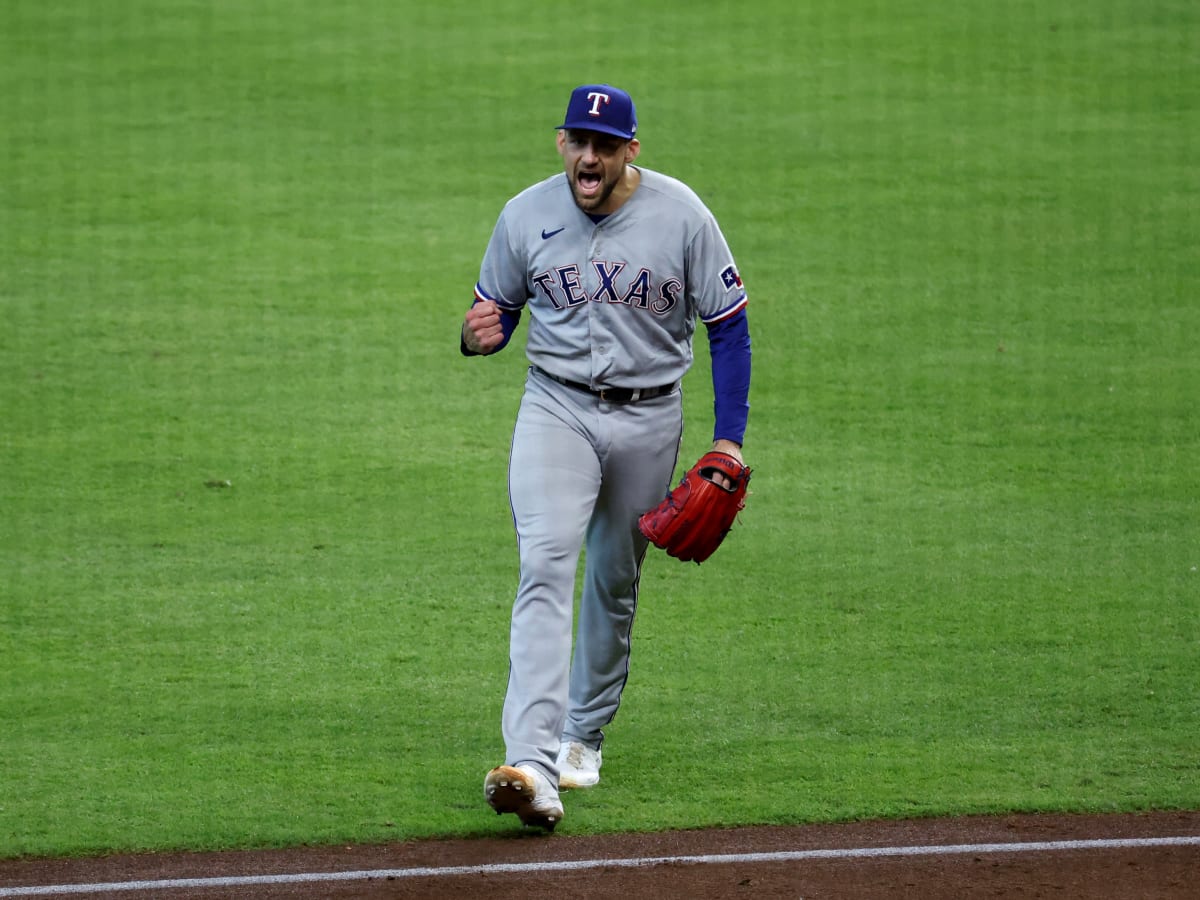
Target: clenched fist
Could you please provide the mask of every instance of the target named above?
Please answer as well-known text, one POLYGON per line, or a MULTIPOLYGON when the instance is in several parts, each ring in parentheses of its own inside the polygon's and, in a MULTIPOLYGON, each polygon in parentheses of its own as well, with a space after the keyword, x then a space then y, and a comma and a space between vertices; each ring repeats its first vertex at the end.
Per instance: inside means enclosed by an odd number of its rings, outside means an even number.
POLYGON ((462 339, 467 348, 474 353, 484 355, 489 354, 501 344, 504 338, 499 309, 493 301, 485 300, 474 305, 467 311, 462 331, 462 339))

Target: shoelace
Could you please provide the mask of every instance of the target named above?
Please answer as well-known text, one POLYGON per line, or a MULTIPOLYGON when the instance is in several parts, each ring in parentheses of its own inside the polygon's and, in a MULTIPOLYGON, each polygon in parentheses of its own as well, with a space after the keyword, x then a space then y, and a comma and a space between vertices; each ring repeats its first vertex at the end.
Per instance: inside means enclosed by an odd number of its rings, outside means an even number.
POLYGON ((581 744, 571 743, 568 750, 567 761, 570 766, 577 769, 581 768, 583 763, 582 753, 583 749, 581 744))

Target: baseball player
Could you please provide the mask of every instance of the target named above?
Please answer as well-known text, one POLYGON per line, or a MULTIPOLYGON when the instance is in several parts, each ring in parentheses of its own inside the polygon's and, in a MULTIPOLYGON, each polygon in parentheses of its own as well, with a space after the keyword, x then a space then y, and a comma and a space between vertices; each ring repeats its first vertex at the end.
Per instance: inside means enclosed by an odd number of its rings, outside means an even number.
POLYGON ((715 422, 713 447, 741 459, 751 371, 746 292, 726 240, 710 211, 690 188, 669 176, 634 165, 640 151, 634 102, 624 90, 601 84, 575 88, 555 140, 565 170, 525 189, 504 205, 484 254, 475 296, 461 329, 463 355, 488 355, 506 347, 524 311, 530 312, 526 350, 530 365, 511 441, 508 487, 519 552, 520 574, 511 618, 510 669, 501 722, 507 759, 485 777, 485 799, 499 813, 516 813, 523 824, 552 830, 564 816, 558 789, 589 787, 599 782, 604 729, 616 713, 629 669, 630 639, 647 541, 636 526, 638 517, 663 499, 676 465, 683 429, 680 382, 692 363, 696 320, 707 328, 712 363, 715 422), (573 623, 574 589, 581 547, 586 549, 577 623, 573 623))

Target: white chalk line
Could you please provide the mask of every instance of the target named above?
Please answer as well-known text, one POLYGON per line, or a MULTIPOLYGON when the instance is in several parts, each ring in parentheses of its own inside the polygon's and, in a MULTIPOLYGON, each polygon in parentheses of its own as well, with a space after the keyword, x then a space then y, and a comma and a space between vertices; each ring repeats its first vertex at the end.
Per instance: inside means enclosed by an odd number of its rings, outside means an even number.
POLYGON ((197 888, 260 886, 381 879, 434 878, 504 874, 570 872, 601 868, 633 868, 666 865, 734 864, 857 859, 935 855, 1011 853, 1122 849, 1185 846, 1200 846, 1200 835, 1171 837, 909 846, 870 848, 842 848, 750 853, 577 860, 348 871, 235 876, 8 887, 0 887, 0 898, 197 888))

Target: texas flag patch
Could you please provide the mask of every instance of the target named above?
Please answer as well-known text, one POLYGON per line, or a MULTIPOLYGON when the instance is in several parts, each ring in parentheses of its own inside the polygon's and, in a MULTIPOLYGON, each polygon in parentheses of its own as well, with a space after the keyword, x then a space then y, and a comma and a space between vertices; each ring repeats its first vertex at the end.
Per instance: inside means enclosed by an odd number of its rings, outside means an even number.
POLYGON ((735 266, 731 264, 720 273, 721 279, 727 292, 735 288, 742 288, 743 284, 742 280, 735 266))

